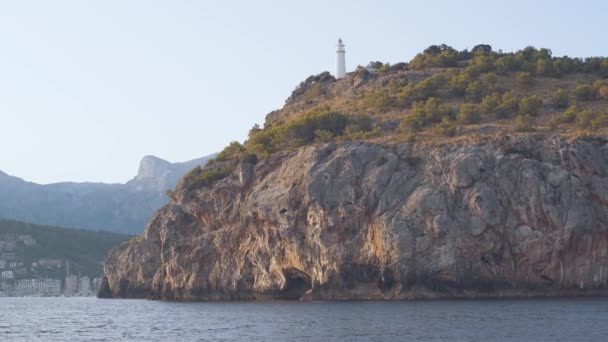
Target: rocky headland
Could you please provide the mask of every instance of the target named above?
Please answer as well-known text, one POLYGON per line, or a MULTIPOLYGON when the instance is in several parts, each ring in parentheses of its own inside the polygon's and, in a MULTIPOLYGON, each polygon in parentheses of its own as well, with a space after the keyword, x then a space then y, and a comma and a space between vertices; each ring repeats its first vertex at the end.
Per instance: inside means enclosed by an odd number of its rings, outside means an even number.
POLYGON ((338 81, 327 73, 310 77, 297 87, 283 108, 268 114, 264 127, 253 127, 245 144, 234 142, 203 168, 196 168, 180 180, 168 204, 155 214, 142 235, 114 249, 107 258, 100 298, 144 298, 166 300, 263 300, 267 299, 334 300, 397 300, 427 298, 464 298, 608 295, 608 82, 608 59, 592 58, 581 60, 551 56, 550 50, 529 48, 513 53, 494 52, 486 44, 471 51, 456 51, 444 45, 430 47, 407 64, 388 65, 376 61, 369 70, 362 67, 338 81))

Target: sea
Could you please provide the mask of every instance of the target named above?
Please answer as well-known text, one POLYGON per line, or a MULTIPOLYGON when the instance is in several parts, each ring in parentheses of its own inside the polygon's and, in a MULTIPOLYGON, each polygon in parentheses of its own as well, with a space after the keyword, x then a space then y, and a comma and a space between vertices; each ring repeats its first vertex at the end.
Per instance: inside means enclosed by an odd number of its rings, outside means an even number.
POLYGON ((217 302, 189 303, 136 300, 81 298, 0 298, 0 341, 269 341, 517 341, 608 341, 608 298, 499 300, 446 300, 390 302, 217 302))

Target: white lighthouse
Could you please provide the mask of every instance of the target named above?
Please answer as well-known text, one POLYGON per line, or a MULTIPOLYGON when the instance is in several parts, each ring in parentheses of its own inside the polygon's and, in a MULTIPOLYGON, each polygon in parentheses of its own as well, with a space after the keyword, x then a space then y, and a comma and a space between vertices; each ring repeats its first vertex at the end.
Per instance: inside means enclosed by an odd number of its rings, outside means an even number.
POLYGON ((336 78, 339 79, 344 78, 346 74, 345 65, 345 50, 343 42, 341 38, 338 41, 337 47, 337 51, 336 78))

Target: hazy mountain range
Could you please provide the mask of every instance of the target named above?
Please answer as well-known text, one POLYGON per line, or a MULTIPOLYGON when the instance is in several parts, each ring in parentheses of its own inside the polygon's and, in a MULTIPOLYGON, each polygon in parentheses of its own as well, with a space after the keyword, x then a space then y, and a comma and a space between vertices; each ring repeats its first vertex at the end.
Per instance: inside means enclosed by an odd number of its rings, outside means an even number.
POLYGON ((147 156, 142 159, 137 175, 125 184, 85 183, 66 182, 44 185, 28 182, 0 171, 0 218, 13 219, 39 224, 128 233, 140 233, 153 213, 168 201, 166 191, 174 188, 181 177, 197 165, 203 165, 214 156, 208 156, 181 163, 172 163, 153 156, 147 156))

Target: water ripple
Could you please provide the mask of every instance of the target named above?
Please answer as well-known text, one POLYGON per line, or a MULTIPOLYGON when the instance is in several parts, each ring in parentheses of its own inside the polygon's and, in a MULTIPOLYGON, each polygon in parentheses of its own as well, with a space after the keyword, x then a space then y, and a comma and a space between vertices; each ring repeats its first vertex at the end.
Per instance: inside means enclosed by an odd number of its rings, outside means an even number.
POLYGON ((0 298, 0 341, 7 341, 280 341, 395 341, 399 340, 422 341, 608 341, 608 299, 565 299, 478 301, 433 301, 380 303, 376 302, 347 302, 343 303, 321 302, 303 303, 293 302, 237 303, 168 303, 139 300, 100 300, 93 298, 0 298))

